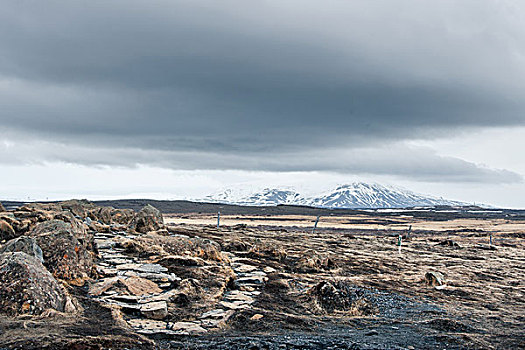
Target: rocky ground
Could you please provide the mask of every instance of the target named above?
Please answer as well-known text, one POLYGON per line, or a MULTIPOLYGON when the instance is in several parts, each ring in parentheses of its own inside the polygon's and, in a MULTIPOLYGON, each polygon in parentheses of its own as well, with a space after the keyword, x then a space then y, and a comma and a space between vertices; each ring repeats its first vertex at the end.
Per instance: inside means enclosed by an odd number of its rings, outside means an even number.
POLYGON ((313 233, 298 228, 231 226, 165 224, 159 211, 149 205, 138 211, 101 207, 85 201, 70 201, 61 203, 31 204, 7 210, 0 207, 0 348, 35 349, 402 349, 525 348, 523 325, 525 320, 525 256, 523 240, 525 230, 507 233, 491 246, 475 229, 446 234, 419 231, 403 237, 400 249, 397 236, 384 231, 323 229, 313 233))

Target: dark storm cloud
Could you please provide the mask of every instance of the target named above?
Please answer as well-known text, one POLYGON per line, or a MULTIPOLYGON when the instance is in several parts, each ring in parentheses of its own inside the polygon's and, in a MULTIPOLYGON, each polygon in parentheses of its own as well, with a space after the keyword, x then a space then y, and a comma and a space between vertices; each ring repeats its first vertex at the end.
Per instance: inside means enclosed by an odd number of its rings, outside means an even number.
MULTIPOLYGON (((311 170, 311 163, 289 154, 338 146, 340 150, 452 132, 465 128, 524 125, 525 37, 521 14, 508 3, 470 1, 400 1, 396 2, 344 1, 264 1, 191 1, 142 1, 38 2, 22 1, 3 4, 0 13, 0 125, 5 135, 21 135, 81 148, 94 144, 100 147, 139 150, 144 157, 120 159, 129 165, 153 162, 168 167, 217 168, 214 159, 220 159, 220 167, 260 170, 287 170, 285 164, 297 170, 311 170), (200 152, 198 165, 190 157, 180 158, 180 152, 200 152), (154 156, 154 152, 165 152, 165 162, 154 156), (178 154, 176 167, 172 164, 170 154, 178 154)), ((438 166, 424 168, 405 166, 423 179, 441 176, 439 169, 450 169, 450 179, 478 180, 509 181, 514 175, 484 169, 467 162, 451 163, 442 158, 430 156, 438 166)), ((385 173, 399 173, 394 164, 362 161, 346 167, 335 167, 343 153, 331 150, 319 158, 314 170, 385 173)), ((82 154, 67 154, 67 146, 63 156, 78 164, 98 162, 82 154)), ((99 155, 98 163, 106 163, 105 155, 99 155)))

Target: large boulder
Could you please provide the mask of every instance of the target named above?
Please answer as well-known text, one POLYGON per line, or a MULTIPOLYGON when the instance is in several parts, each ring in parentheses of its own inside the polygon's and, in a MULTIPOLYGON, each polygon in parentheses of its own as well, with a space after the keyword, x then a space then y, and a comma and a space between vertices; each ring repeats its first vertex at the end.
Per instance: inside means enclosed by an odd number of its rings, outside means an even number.
POLYGON ((37 212, 48 212, 59 211, 61 210, 61 206, 57 203, 27 203, 20 207, 18 210, 22 211, 37 212))
POLYGON ((135 215, 133 210, 131 209, 113 209, 111 213, 112 218, 112 223, 120 224, 125 225, 129 225, 134 218, 135 215))
POLYGON ((18 235, 26 234, 33 229, 33 228, 37 223, 47 221, 53 219, 55 213, 62 211, 61 207, 53 203, 30 203, 16 209, 12 214, 17 223, 13 226, 18 235))
POLYGON ((93 220, 98 221, 104 224, 109 225, 114 224, 129 225, 134 218, 134 211, 130 209, 116 209, 112 207, 96 207, 90 211, 88 216, 93 220))
POLYGON ((98 208, 92 212, 94 215, 93 219, 97 220, 102 223, 104 224, 108 224, 108 225, 112 223, 112 212, 113 208, 111 207, 102 207, 98 208))
POLYGON ((66 211, 61 211, 54 214, 52 219, 39 223, 32 229, 29 235, 33 236, 37 236, 46 234, 62 230, 67 230, 71 232, 78 240, 87 245, 91 242, 88 242, 93 239, 93 234, 88 232, 86 228, 87 226, 81 221, 77 219, 70 213, 66 211))
POLYGON ((93 256, 89 250, 91 242, 87 238, 85 231, 78 230, 68 223, 58 220, 52 220, 38 224, 30 233, 30 236, 34 237, 37 243, 41 248, 43 252, 44 264, 55 277, 60 279, 69 280, 88 277, 91 274, 93 266, 93 256))
POLYGON ((87 217, 90 210, 95 209, 95 205, 87 200, 83 199, 84 200, 72 200, 64 201, 59 203, 63 210, 66 210, 72 213, 75 217, 83 219, 87 217))
POLYGON ((158 230, 164 227, 163 217, 160 211, 154 207, 148 204, 139 211, 136 216, 133 223, 136 231, 142 233, 146 233, 158 230))
POLYGON ((5 212, 6 210, 2 203, 0 201, 0 212, 5 212))
POLYGON ((43 262, 43 253, 41 249, 36 242, 37 241, 33 238, 25 236, 20 237, 16 238, 9 241, 5 244, 0 247, 0 254, 11 252, 23 252, 39 260, 39 261, 43 262))
POLYGON ((0 299, 0 313, 11 316, 23 314, 39 315, 48 309, 52 309, 62 312, 73 312, 77 310, 75 305, 65 290, 46 269, 39 260, 23 252, 11 252, 0 254, 0 293, 2 297, 0 299))
POLYGON ((0 219, 0 241, 8 240, 12 239, 16 237, 16 233, 14 229, 10 223, 6 220, 4 219, 0 219))

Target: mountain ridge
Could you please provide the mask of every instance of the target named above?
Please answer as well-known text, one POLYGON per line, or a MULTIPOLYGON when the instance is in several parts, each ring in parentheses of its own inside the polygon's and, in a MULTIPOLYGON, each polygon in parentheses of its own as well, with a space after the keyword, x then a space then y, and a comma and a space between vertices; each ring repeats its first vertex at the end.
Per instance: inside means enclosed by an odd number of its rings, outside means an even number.
POLYGON ((335 189, 313 196, 304 196, 292 189, 265 188, 260 191, 251 192, 244 190, 237 190, 227 189, 219 193, 207 196, 199 201, 204 201, 212 203, 219 203, 254 206, 293 205, 298 205, 322 208, 360 209, 369 208, 395 208, 449 206, 466 206, 470 203, 444 199, 417 193, 398 187, 381 185, 376 183, 354 182, 349 184, 339 185, 335 189))

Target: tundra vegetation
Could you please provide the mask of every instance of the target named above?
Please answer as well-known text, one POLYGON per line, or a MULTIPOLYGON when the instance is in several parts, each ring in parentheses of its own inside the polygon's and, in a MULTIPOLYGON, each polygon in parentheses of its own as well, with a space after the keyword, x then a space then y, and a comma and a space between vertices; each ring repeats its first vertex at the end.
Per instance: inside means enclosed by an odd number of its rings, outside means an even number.
POLYGON ((254 224, 252 214, 235 216, 235 223, 228 225, 228 216, 219 228, 208 213, 208 223, 198 211, 164 215, 149 203, 138 210, 102 206, 86 201, 73 200, 54 203, 34 203, 0 208, 0 348, 35 349, 324 349, 516 348, 525 347, 523 326, 525 319, 525 252, 524 248, 525 224, 523 213, 489 219, 460 217, 461 225, 452 225, 458 218, 439 213, 419 217, 405 213, 382 216, 375 212, 360 212, 356 215, 322 220, 314 232, 311 228, 318 215, 283 220, 275 213, 254 224), (294 224, 297 220, 308 223, 302 226, 294 224))

